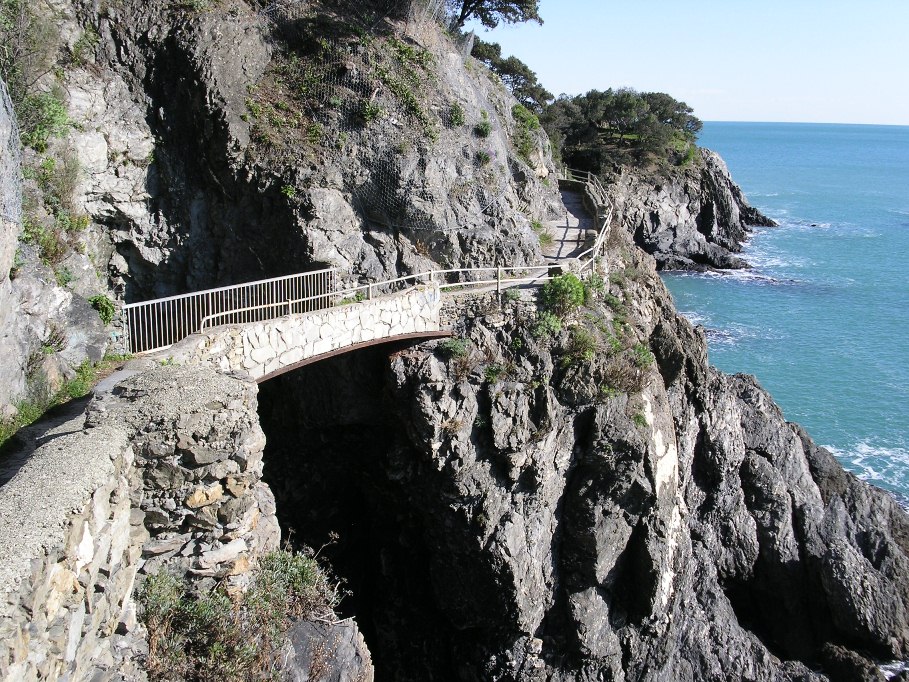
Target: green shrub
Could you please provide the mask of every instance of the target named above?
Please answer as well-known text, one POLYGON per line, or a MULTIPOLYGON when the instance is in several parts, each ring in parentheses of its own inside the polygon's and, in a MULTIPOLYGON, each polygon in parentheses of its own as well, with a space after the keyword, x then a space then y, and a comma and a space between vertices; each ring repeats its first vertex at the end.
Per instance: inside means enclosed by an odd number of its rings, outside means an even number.
POLYGON ((643 428, 647 426, 647 420, 645 415, 641 412, 637 412, 633 415, 632 419, 635 425, 639 428, 643 428))
POLYGON ((41 152, 46 151, 49 138, 64 135, 71 125, 63 98, 62 92, 55 91, 46 93, 29 94, 24 97, 16 112, 20 129, 20 138, 23 144, 41 152))
POLYGON ((311 144, 316 145, 322 142, 324 135, 324 129, 319 123, 313 122, 308 126, 306 131, 307 139, 311 144))
POLYGON ((283 635, 292 618, 331 615, 338 601, 337 591, 313 558, 285 551, 271 553, 262 558, 252 585, 245 594, 231 598, 222 586, 200 596, 191 595, 182 580, 166 572, 149 575, 138 594, 142 619, 148 631, 149 650, 146 665, 151 681, 180 679, 199 682, 217 679, 234 680, 278 680, 283 635))
POLYGON ((362 100, 358 115, 365 125, 378 119, 382 115, 383 111, 379 105, 367 100, 362 100))
POLYGON ((475 135, 482 138, 487 138, 491 134, 492 128, 491 123, 489 120, 487 111, 482 111, 482 120, 475 125, 473 130, 475 135))
POLYGON ((565 317, 584 303, 585 299, 585 286, 572 272, 554 277, 541 288, 541 296, 544 307, 549 311, 561 318, 565 317))
POLYGON ((542 311, 538 313, 535 323, 531 330, 531 335, 536 339, 540 339, 552 337, 558 334, 562 328, 562 322, 560 318, 552 313, 547 311, 542 311))
POLYGON ((83 32, 79 38, 74 44, 71 50, 71 58, 73 63, 77 65, 83 65, 87 62, 89 57, 94 51, 100 39, 99 35, 92 28, 88 28, 83 32))
POLYGON ((589 305, 593 300, 605 294, 606 286, 606 281, 597 273, 595 272, 590 274, 584 282, 585 290, 585 305, 589 305))
POLYGON ((295 198, 296 194, 296 188, 292 185, 285 185, 281 187, 281 194, 290 199, 295 198))
POLYGON ((66 267, 58 267, 54 272, 57 285, 62 288, 68 285, 73 279, 73 275, 70 269, 66 267))
POLYGON ((488 152, 484 150, 479 150, 475 156, 476 162, 478 166, 484 166, 488 164, 491 160, 491 156, 488 152))
POLYGON ((562 362, 569 365, 585 363, 593 360, 596 354, 598 344, 595 336, 589 331, 582 327, 574 327, 571 332, 566 350, 566 354, 562 362))
POLYGON ((447 121, 449 127, 454 128, 463 126, 465 122, 465 112, 461 105, 457 103, 450 105, 447 121))
POLYGON ((496 382, 501 375, 505 372, 505 367, 498 363, 493 363, 488 365, 487 365, 484 371, 484 377, 487 382, 492 383, 496 382))
POLYGON ((646 345, 642 343, 638 343, 632 349, 632 355, 635 365, 641 369, 645 369, 649 367, 654 363, 655 359, 654 355, 646 345))
POLYGON ((537 116, 523 105, 521 104, 515 104, 512 109, 512 116, 521 128, 532 131, 538 130, 540 127, 540 123, 537 116))
POLYGON ((436 347, 437 351, 446 357, 450 358, 454 357, 459 358, 467 356, 469 352, 469 342, 465 339, 451 337, 440 342, 436 347))
POLYGON ((113 302, 110 298, 103 294, 98 294, 87 299, 92 306, 98 312, 102 322, 106 325, 110 324, 114 317, 116 310, 113 302))

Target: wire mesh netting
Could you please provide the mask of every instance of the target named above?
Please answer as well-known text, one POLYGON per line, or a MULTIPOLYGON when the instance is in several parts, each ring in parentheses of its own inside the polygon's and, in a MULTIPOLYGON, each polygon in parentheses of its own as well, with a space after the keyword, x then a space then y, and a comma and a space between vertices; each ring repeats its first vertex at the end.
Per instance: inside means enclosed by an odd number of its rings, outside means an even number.
POLYGON ((0 78, 0 146, 0 194, 0 219, 17 224, 21 223, 22 187, 21 182, 21 155, 18 129, 11 99, 5 83, 0 78))
MULTIPOLYGON (((321 4, 302 0, 279 0, 261 10, 290 49, 274 64, 270 81, 254 94, 248 106, 254 122, 253 138, 266 145, 280 144, 275 139, 292 129, 302 131, 303 142, 314 145, 330 143, 343 148, 347 141, 369 136, 372 123, 382 117, 393 123, 380 135, 393 136, 389 159, 372 163, 368 178, 347 178, 347 188, 362 215, 373 222, 393 228, 426 242, 426 233, 457 230, 432 212, 451 198, 491 216, 510 185, 495 152, 479 150, 469 159, 473 169, 451 187, 434 187, 435 197, 427 187, 424 172, 405 172, 399 161, 419 146, 438 139, 444 130, 458 128, 467 140, 476 135, 464 122, 464 110, 454 101, 442 106, 433 85, 438 80, 436 57, 420 45, 377 27, 390 16, 411 22, 423 17, 449 27, 452 21, 443 0, 389 0, 383 3, 343 3, 343 13, 332 3, 344 20, 340 23, 319 10, 321 4)), ((500 132, 498 120, 484 118, 485 136, 500 132)), ((472 36, 454 35, 472 43, 472 36)))

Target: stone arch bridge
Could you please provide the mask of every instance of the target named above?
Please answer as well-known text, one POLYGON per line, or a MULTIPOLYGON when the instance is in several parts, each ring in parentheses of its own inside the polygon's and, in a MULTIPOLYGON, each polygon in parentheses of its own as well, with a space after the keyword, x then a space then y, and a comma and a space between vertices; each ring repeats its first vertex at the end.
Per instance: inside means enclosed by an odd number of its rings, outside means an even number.
POLYGON ((309 363, 340 353, 380 343, 444 337, 451 334, 441 325, 442 293, 469 290, 493 290, 500 294, 505 288, 541 284, 560 272, 570 270, 583 274, 605 266, 603 257, 613 210, 596 175, 566 170, 560 180, 582 191, 588 209, 596 218, 591 247, 553 263, 501 267, 434 270, 382 282, 343 288, 340 274, 332 268, 124 305, 124 327, 130 352, 146 355, 163 362, 209 365, 228 373, 240 373, 260 382, 309 363))

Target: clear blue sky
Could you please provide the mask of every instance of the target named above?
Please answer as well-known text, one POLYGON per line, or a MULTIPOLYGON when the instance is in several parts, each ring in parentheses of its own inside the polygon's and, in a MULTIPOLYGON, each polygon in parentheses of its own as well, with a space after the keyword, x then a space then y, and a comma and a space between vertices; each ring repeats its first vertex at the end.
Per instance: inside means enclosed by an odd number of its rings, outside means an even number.
POLYGON ((535 70, 542 84, 554 93, 578 94, 593 89, 627 86, 644 91, 662 91, 688 103, 702 120, 779 121, 896 124, 909 126, 909 0, 633 0, 540 0, 540 12, 545 24, 500 25, 496 30, 476 29, 481 38, 502 44, 504 54, 517 56, 535 70))

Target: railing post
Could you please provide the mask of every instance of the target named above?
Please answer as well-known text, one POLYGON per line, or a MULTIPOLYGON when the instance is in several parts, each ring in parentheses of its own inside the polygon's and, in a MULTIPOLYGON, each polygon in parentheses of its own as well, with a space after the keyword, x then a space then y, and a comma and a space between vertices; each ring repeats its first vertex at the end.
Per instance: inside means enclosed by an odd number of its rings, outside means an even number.
POLYGON ((373 296, 373 284, 369 283, 367 287, 367 300, 372 300, 373 296))
POLYGON ((497 270, 496 284, 497 300, 500 307, 501 307, 502 300, 501 291, 502 267, 498 265, 497 270))

